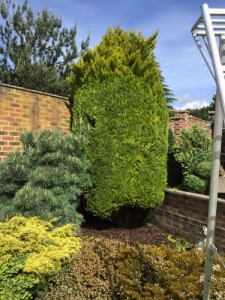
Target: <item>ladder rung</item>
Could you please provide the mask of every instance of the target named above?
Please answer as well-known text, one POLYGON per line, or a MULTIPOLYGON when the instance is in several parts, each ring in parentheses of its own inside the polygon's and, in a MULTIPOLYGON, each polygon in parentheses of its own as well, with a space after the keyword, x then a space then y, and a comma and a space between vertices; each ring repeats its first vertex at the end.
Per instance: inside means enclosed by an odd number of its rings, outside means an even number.
MULTIPOLYGON (((215 24, 224 24, 225 22, 225 18, 223 19, 211 19, 212 23, 215 24)), ((225 16, 224 15, 224 17, 225 17, 225 16)))
POLYGON ((217 8, 219 9, 213 8, 209 8, 209 11, 210 15, 214 15, 221 16, 225 15, 225 9, 217 8))
MULTIPOLYGON (((225 26, 215 26, 217 25, 213 26, 213 30, 225 30, 225 26)), ((199 24, 198 29, 205 29, 205 25, 200 25, 199 24)))
MULTIPOLYGON (((205 36, 206 34, 206 30, 198 30, 198 29, 193 32, 193 33, 198 36, 205 36)), ((214 33, 217 37, 218 36, 225 35, 225 30, 223 31, 219 31, 215 30, 214 33)))

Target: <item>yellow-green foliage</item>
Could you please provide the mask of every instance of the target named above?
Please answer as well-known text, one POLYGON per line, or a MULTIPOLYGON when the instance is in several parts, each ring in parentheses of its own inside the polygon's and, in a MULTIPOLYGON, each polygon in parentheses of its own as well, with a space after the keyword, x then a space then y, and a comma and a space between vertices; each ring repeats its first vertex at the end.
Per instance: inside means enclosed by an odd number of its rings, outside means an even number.
MULTIPOLYGON (((203 272, 204 266, 204 254, 201 250, 193 249, 189 251, 181 252, 177 249, 170 248, 163 245, 160 247, 141 245, 137 245, 134 247, 127 247, 123 249, 117 263, 119 270, 119 289, 120 299, 139 300, 164 300, 168 299, 179 300, 197 300, 202 298, 204 276, 203 272)), ((211 295, 210 299, 222 299, 225 294, 225 271, 215 258, 214 272, 211 289, 211 295)))
POLYGON ((85 300, 89 299, 102 300, 109 300, 114 299, 113 296, 116 293, 115 288, 118 284, 118 272, 115 263, 121 246, 120 242, 96 238, 98 239, 92 239, 84 240, 82 244, 82 248, 78 255, 75 258, 69 269, 58 278, 57 282, 46 295, 44 299, 49 300, 85 300))
POLYGON ((74 229, 72 224, 68 224, 62 227, 55 228, 51 222, 47 222, 35 217, 28 219, 24 217, 15 217, 6 222, 0 224, 0 299, 31 299, 33 294, 35 294, 40 287, 56 276, 64 265, 72 260, 73 256, 77 253, 80 247, 80 240, 75 235, 74 229))

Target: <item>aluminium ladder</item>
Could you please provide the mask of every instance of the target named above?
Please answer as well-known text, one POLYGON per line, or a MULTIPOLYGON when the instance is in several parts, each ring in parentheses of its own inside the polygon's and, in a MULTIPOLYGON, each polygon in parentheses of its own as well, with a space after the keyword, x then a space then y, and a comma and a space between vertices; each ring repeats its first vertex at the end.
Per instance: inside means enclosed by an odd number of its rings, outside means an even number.
POLYGON ((192 28, 192 34, 197 46, 205 61, 210 72, 215 80, 217 89, 216 101, 215 124, 214 122, 212 165, 210 180, 210 190, 208 214, 207 237, 205 263, 205 271, 203 300, 210 300, 210 286, 212 273, 213 249, 215 248, 214 244, 215 228, 218 192, 219 174, 220 158, 221 150, 222 130, 225 113, 225 9, 219 9, 209 8, 207 4, 203 4, 201 7, 202 14, 192 28))

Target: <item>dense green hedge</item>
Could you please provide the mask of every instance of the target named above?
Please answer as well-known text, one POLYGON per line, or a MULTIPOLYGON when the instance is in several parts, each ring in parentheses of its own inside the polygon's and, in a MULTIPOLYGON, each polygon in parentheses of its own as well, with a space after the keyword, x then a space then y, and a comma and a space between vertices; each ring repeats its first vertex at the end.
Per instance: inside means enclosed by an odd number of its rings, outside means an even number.
POLYGON ((90 128, 90 141, 86 148, 87 154, 90 161, 90 173, 93 187, 87 197, 87 209, 94 214, 105 218, 109 218, 113 212, 118 211, 121 207, 126 206, 145 208, 151 208, 163 202, 164 196, 164 191, 166 186, 167 138, 167 108, 165 99, 163 93, 157 97, 153 96, 151 89, 146 85, 134 79, 124 78, 111 78, 101 82, 97 82, 91 83, 79 89, 76 95, 76 102, 74 106, 74 115, 81 118, 90 128))

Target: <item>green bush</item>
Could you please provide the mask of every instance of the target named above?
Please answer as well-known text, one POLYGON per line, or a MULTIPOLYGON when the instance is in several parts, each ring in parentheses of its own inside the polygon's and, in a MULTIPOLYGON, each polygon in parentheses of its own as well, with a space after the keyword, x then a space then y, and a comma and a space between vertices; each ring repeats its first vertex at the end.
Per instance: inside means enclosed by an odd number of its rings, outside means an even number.
POLYGON ((208 192, 210 176, 210 166, 212 151, 212 143, 209 139, 205 130, 195 125, 191 130, 185 130, 181 133, 173 147, 172 151, 176 160, 182 167, 183 178, 183 182, 182 186, 184 190, 197 193, 206 193, 208 192))
POLYGON ((206 180, 202 179, 199 177, 195 175, 191 174, 186 174, 184 177, 183 184, 183 186, 182 184, 184 190, 189 192, 198 193, 204 193, 206 189, 208 184, 206 180))
POLYGON ((195 173, 198 176, 203 179, 207 179, 207 181, 210 177, 211 171, 211 162, 205 161, 202 162, 196 166, 195 173))
POLYGON ((117 299, 113 298, 116 293, 115 289, 118 283, 118 274, 115 263, 120 249, 122 245, 120 242, 97 238, 93 239, 91 238, 83 241, 81 250, 75 258, 69 268, 65 272, 61 274, 56 283, 52 285, 51 289, 48 291, 43 299, 50 300, 82 300, 87 299, 106 300, 117 299))
POLYGON ((182 131, 182 132, 178 138, 176 143, 173 148, 175 159, 181 164, 183 169, 183 173, 193 174, 197 166, 202 162, 211 162, 212 147, 212 143, 209 139, 204 129, 195 125, 191 130, 186 130, 182 131))
MULTIPOLYGON (((204 262, 204 254, 201 250, 193 249, 189 251, 181 252, 179 250, 163 245, 160 247, 156 247, 148 245, 137 245, 134 247, 127 247, 122 250, 117 265, 119 273, 119 299, 123 300, 127 299, 138 300, 151 300, 149 299, 162 300, 170 299, 177 300, 188 300, 193 299, 198 300, 202 299, 204 275, 203 276, 204 262)), ((225 292, 225 280, 224 282, 225 270, 218 263, 217 259, 214 260, 214 273, 211 286, 211 295, 210 299, 223 299, 225 292)))
POLYGON ((24 149, 24 153, 15 152, 10 154, 7 161, 1 164, 0 175, 0 205, 1 211, 0 216, 0 220, 4 220, 17 214, 21 214, 27 217, 32 216, 39 216, 43 219, 50 220, 55 217, 59 218, 57 224, 61 225, 68 222, 72 222, 79 226, 82 220, 82 216, 75 211, 79 203, 79 197, 90 184, 90 179, 87 173, 88 163, 82 147, 87 141, 83 134, 79 137, 71 134, 64 134, 58 131, 43 131, 36 135, 31 132, 24 133, 21 138, 23 143, 24 149))
POLYGON ((82 117, 84 122, 90 126, 90 141, 86 148, 87 154, 90 161, 90 174, 93 185, 87 198, 87 209, 95 215, 105 218, 109 218, 116 211, 125 206, 145 208, 151 208, 163 202, 166 184, 167 140, 167 114, 166 101, 161 94, 161 98, 153 97, 151 89, 146 85, 142 84, 136 80, 126 79, 112 78, 102 82, 90 84, 82 88, 80 88, 76 95, 76 103, 73 109, 82 117))
POLYGON ((62 227, 54 228, 51 222, 43 221, 36 217, 28 219, 24 217, 15 217, 6 222, 0 224, 0 299, 4 300, 31 299, 47 287, 48 283, 56 278, 63 267, 69 263, 80 248, 80 243, 79 238, 75 237, 74 227, 70 223, 62 227))

